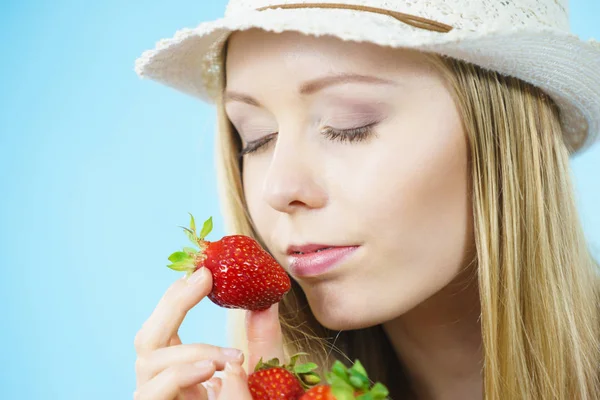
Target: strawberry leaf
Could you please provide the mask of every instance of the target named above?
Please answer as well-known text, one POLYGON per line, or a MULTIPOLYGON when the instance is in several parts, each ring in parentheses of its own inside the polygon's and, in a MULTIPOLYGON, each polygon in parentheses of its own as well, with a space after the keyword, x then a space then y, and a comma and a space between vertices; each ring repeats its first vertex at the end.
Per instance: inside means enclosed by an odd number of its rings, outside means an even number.
POLYGON ((209 218, 209 219, 204 222, 200 235, 200 239, 203 239, 212 231, 213 227, 212 217, 209 218))
POLYGON ((363 366, 358 359, 357 359, 353 365, 350 370, 353 371, 354 371, 368 378, 367 372, 366 371, 363 366))
POLYGON ((261 357, 257 363, 254 369, 254 372, 256 372, 260 370, 264 367, 264 365, 262 357, 261 357))
POLYGON ((331 388, 331 392, 336 400, 354 400, 354 392, 353 388, 346 384, 342 380, 341 383, 336 382, 332 382, 331 388))
POLYGON ((291 356, 289 364, 290 367, 294 367, 297 361, 300 356, 305 356, 309 355, 308 353, 300 352, 298 353, 297 353, 292 356, 291 356))
POLYGON ((350 376, 349 379, 350 383, 356 388, 362 388, 364 385, 364 381, 360 378, 356 376, 350 376))
POLYGON ((195 235, 196 231, 196 227, 194 218, 192 214, 188 212, 188 215, 189 213, 191 219, 190 222, 190 228, 194 233, 195 235))
POLYGON ((359 389, 368 390, 370 383, 369 379, 363 374, 359 373, 352 369, 348 370, 349 375, 349 379, 351 383, 355 388, 359 389))
POLYGON ((325 376, 327 381, 330 385, 333 396, 338 400, 349 400, 353 399, 362 400, 388 400, 389 391, 384 385, 378 382, 371 387, 371 383, 363 366, 357 359, 351 368, 347 368, 341 361, 337 360, 333 364, 330 371, 325 376))
POLYGON ((301 381, 308 386, 312 386, 316 385, 321 382, 321 378, 320 377, 317 373, 313 372, 309 372, 301 375, 301 381))
POLYGON ((340 378, 346 382, 349 383, 348 375, 346 366, 343 364, 338 360, 336 360, 332 366, 331 370, 332 374, 332 376, 336 376, 340 378))
POLYGON ((326 377, 328 382, 333 386, 345 387, 350 389, 353 393, 354 389, 351 385, 349 380, 347 377, 339 376, 334 373, 328 373, 326 377))
POLYGON ((183 271, 187 272, 191 271, 195 268, 193 264, 186 260, 187 261, 176 262, 166 266, 176 271, 183 271))
POLYGON ((268 361, 267 361, 266 365, 268 365, 270 367, 278 367, 280 366, 279 359, 277 358, 273 358, 268 361))
POLYGON ((181 251, 179 251, 172 253, 168 258, 170 262, 176 263, 187 260, 191 258, 189 254, 186 253, 181 251))
POLYGON ((386 399, 389 394, 389 390, 381 383, 377 382, 372 388, 370 392, 376 400, 377 399, 386 399))
POLYGON ((181 227, 183 230, 184 228, 185 233, 188 238, 193 244, 198 245, 198 241, 196 236, 194 232, 187 228, 182 226, 178 226, 181 227))
POLYGON ((361 395, 357 397, 356 396, 356 400, 374 400, 377 398, 373 396, 372 393, 365 393, 361 395))
POLYGON ((184 247, 183 250, 185 252, 191 255, 196 253, 199 251, 193 248, 188 247, 184 247))
POLYGON ((278 358, 273 358, 265 362, 261 357, 256 365, 254 369, 254 373, 260 370, 273 368, 278 367, 280 366, 278 358))
POLYGON ((313 363, 304 363, 306 364, 301 364, 294 367, 294 372, 298 374, 301 374, 310 372, 318 368, 317 364, 313 363))

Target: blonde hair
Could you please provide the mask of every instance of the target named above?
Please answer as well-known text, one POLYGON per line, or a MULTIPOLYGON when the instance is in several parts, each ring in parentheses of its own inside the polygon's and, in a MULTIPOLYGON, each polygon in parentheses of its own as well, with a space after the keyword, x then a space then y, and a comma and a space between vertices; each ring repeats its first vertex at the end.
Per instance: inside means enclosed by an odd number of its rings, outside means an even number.
MULTIPOLYGON (((468 139, 476 254, 477 278, 480 296, 483 349, 484 397, 489 400, 525 399, 600 400, 600 331, 598 266, 588 249, 578 214, 569 163, 570 147, 564 142, 557 105, 539 89, 520 80, 450 58, 427 53, 430 62, 442 75, 455 100, 468 139)), ((280 304, 280 317, 288 354, 301 350, 311 354, 310 358, 325 368, 336 358, 361 360, 374 380, 380 380, 390 387, 392 397, 401 398, 410 395, 410 380, 380 326, 353 331, 333 332, 323 327, 315 319, 299 286, 294 281, 292 289, 280 304)), ((240 140, 225 113, 223 102, 220 98, 217 102, 218 129, 217 160, 222 205, 228 232, 253 236, 266 248, 253 226, 244 199, 239 158, 240 140)), ((242 311, 231 311, 231 340, 236 347, 246 349, 242 311)))

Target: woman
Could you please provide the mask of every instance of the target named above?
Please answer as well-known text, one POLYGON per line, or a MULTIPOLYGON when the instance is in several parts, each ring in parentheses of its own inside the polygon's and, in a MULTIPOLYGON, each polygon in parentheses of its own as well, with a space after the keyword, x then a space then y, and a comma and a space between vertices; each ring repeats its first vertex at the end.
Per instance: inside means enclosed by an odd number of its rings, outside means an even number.
POLYGON ((566 34, 566 4, 554 0, 460 3, 450 8, 441 0, 415 3, 408 1, 369 2, 369 7, 348 3, 265 5, 265 1, 231 1, 224 20, 181 32, 138 59, 137 73, 216 104, 219 123, 218 157, 222 200, 230 231, 253 236, 275 257, 292 277, 293 287, 281 303, 264 312, 231 312, 235 349, 223 349, 204 344, 182 345, 176 332, 187 311, 207 295, 212 283, 210 275, 200 269, 189 279, 174 283, 136 337, 138 399, 249 399, 242 360, 251 368, 261 356, 286 358, 298 349, 326 368, 335 359, 360 359, 373 378, 388 385, 393 399, 600 399, 600 336, 598 267, 588 250, 575 205, 568 157, 589 147, 598 136, 600 123, 600 48, 566 34), (225 369, 224 379, 213 377, 215 370, 225 369))

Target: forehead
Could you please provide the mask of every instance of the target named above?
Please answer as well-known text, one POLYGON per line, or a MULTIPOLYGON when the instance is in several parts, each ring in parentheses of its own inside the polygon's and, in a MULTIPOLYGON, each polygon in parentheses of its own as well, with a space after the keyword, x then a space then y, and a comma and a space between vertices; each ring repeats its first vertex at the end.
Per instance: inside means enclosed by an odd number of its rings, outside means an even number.
POLYGON ((317 37, 289 31, 277 33, 254 29, 232 33, 228 41, 228 50, 226 63, 227 87, 241 88, 254 80, 267 77, 274 81, 280 78, 296 81, 311 79, 316 76, 335 73, 367 73, 391 78, 398 73, 422 70, 425 62, 422 54, 416 51, 379 46, 372 43, 345 41, 332 36, 323 36, 317 37))

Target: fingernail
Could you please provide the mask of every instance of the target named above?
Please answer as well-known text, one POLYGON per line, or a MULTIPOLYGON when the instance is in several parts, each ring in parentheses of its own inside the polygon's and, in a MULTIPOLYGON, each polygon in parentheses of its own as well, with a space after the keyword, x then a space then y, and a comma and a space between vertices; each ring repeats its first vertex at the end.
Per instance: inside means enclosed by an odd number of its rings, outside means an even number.
POLYGON ((205 279, 206 278, 206 274, 207 272, 205 267, 201 267, 199 270, 194 273, 188 278, 187 283, 190 285, 195 285, 199 283, 205 279))
POLYGON ((241 360, 243 356, 243 354, 240 350, 232 348, 226 348, 222 350, 223 354, 226 356, 236 360, 241 360))
POLYGON ((202 370, 208 370, 214 368, 214 361, 212 360, 204 360, 194 363, 194 365, 197 369, 202 370))

